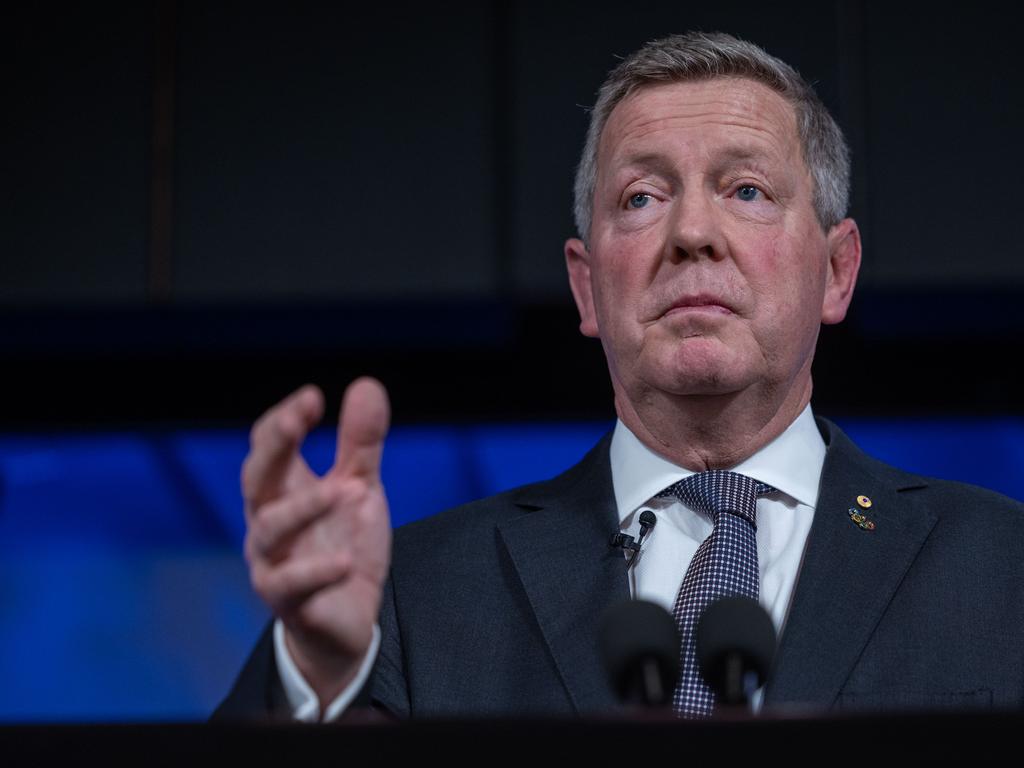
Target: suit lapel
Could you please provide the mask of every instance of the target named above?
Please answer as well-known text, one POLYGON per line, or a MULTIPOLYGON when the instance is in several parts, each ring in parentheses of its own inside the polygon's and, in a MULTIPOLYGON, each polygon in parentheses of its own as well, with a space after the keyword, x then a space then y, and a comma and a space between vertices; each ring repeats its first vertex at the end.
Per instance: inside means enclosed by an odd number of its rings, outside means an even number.
POLYGON ((766 706, 785 704, 831 706, 864 650, 875 627, 935 523, 935 514, 911 511, 900 499, 900 491, 926 484, 920 478, 895 471, 863 454, 837 427, 823 420, 818 421, 828 446, 818 500, 797 585, 783 632, 773 674, 765 695, 766 706), (862 530, 849 516, 851 506, 875 524, 874 530, 862 530), (861 495, 871 498, 871 508, 860 509, 856 498, 861 495))
POLYGON ((619 550, 612 549, 609 542, 619 523, 614 501, 608 451, 611 436, 606 436, 575 468, 551 482, 526 489, 516 502, 530 513, 499 524, 499 530, 563 682, 578 713, 609 712, 618 706, 606 679, 597 644, 603 612, 613 603, 630 598, 624 558, 619 550))

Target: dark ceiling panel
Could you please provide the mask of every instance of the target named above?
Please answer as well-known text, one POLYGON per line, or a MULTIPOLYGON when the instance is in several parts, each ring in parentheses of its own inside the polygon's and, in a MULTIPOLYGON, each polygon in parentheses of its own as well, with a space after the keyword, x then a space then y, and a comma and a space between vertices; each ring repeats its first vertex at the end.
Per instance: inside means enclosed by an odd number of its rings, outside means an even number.
MULTIPOLYGON (((1024 286, 1024 249, 1020 236, 1020 200, 1016 192, 1024 172, 1024 155, 1018 149, 1024 112, 1024 68, 1020 54, 1020 23, 1012 23, 991 5, 955 4, 948 12, 872 4, 867 12, 868 120, 872 233, 871 276, 877 283, 892 286, 1024 286)), ((955 316, 956 305, 945 308, 955 316)))
POLYGON ((432 6, 361 5, 357 14, 348 5, 308 3, 187 3, 180 12, 179 37, 175 296, 179 299, 280 298, 487 294, 495 289, 496 270, 492 224, 491 21, 486 5, 468 2, 448 5, 441 14, 432 6))
POLYGON ((149 165, 152 64, 153 10, 148 4, 34 4, 6 9, 0 28, 0 100, 3 114, 0 129, 0 305, 56 305, 143 302, 145 290, 149 216, 149 165))

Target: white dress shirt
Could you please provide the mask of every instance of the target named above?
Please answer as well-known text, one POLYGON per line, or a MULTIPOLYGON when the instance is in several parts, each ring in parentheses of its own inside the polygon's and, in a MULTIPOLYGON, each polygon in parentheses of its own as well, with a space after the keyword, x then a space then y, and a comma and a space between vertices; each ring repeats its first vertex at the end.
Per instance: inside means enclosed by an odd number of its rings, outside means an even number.
MULTIPOLYGON (((275 657, 277 667, 287 699, 291 707, 293 718, 298 721, 315 723, 321 720, 319 700, 312 688, 303 677, 292 659, 286 645, 283 622, 278 618, 274 623, 273 634, 275 657)), ((380 642, 380 633, 379 626, 374 624, 371 644, 356 676, 346 689, 341 692, 324 711, 323 722, 329 722, 335 720, 342 715, 367 681, 378 653, 380 642)))
MULTIPOLYGON (((760 576, 760 602, 770 616, 780 637, 794 590, 814 512, 826 450, 808 405, 780 436, 731 470, 771 485, 781 493, 759 498, 756 506, 758 560, 760 576)), ((629 576, 632 595, 660 604, 671 612, 688 566, 699 545, 713 531, 712 519, 672 498, 657 498, 657 493, 694 472, 676 465, 646 447, 621 421, 617 421, 610 447, 612 483, 622 531, 638 537, 640 512, 649 509, 658 517, 629 576)), ((320 719, 319 701, 288 655, 282 622, 275 621, 274 640, 277 665, 295 719, 314 722, 320 719)), ((374 628, 373 642, 354 682, 327 707, 323 720, 339 717, 367 680, 379 647, 379 628, 374 628)), ((760 690, 755 698, 754 707, 760 707, 760 690)))
MULTIPOLYGON (((760 602, 770 615, 777 630, 781 635, 813 516, 826 449, 808 406, 780 436, 731 470, 771 485, 781 493, 758 497, 756 510, 758 563, 760 574, 760 602)), ((613 487, 622 530, 636 537, 639 532, 639 514, 646 509, 653 511, 658 521, 647 537, 630 577, 633 595, 660 604, 671 612, 685 572, 699 545, 710 535, 714 524, 707 515, 689 508, 674 498, 656 498, 660 491, 695 472, 681 468, 647 448, 620 421, 616 426, 610 449, 613 487)))
MULTIPOLYGON (((814 512, 826 450, 809 405, 780 436, 731 470, 771 485, 781 493, 758 497, 756 509, 758 562, 760 577, 759 601, 771 617, 777 633, 780 637, 794 590, 814 512)), ((620 421, 616 426, 610 449, 613 487, 622 531, 638 537, 640 512, 651 509, 658 521, 648 534, 629 577, 632 595, 660 604, 671 613, 685 573, 699 545, 709 536, 714 526, 711 518, 673 498, 656 498, 659 492, 695 472, 679 467, 649 449, 620 421)), ((760 709, 762 691, 758 691, 752 704, 760 709)))

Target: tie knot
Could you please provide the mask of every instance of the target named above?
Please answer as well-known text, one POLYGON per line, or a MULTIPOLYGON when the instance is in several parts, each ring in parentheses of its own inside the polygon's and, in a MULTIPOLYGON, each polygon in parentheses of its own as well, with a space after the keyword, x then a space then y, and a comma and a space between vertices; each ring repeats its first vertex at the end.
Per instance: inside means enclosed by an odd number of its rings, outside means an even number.
POLYGON ((744 475, 724 470, 708 470, 690 476, 665 489, 659 496, 674 496, 689 507, 699 510, 710 516, 717 526, 720 512, 726 512, 742 517, 756 528, 756 501, 758 497, 774 491, 773 487, 744 475))

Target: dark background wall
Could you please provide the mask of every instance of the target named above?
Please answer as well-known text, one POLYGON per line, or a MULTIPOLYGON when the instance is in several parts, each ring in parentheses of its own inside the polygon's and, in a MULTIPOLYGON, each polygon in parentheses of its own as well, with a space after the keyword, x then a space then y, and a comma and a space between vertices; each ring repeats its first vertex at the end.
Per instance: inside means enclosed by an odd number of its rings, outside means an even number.
POLYGON ((854 205, 866 242, 866 261, 853 315, 844 328, 826 330, 816 371, 819 410, 874 413, 1019 411, 1017 379, 1003 350, 1020 337, 1024 280, 1016 189, 1024 159, 1013 149, 1024 106, 1015 26, 986 4, 886 8, 851 2, 688 4, 473 2, 349 6, 307 2, 35 4, 7 12, 0 34, 2 121, 0 236, 0 349, 9 363, 0 418, 8 426, 181 422, 246 422, 295 385, 314 378, 335 394, 356 373, 374 371, 392 387, 400 420, 609 415, 610 407, 599 345, 578 338, 560 248, 571 231, 571 181, 589 105, 606 70, 646 39, 685 29, 723 29, 751 39, 801 69, 837 115, 854 149, 854 205))

